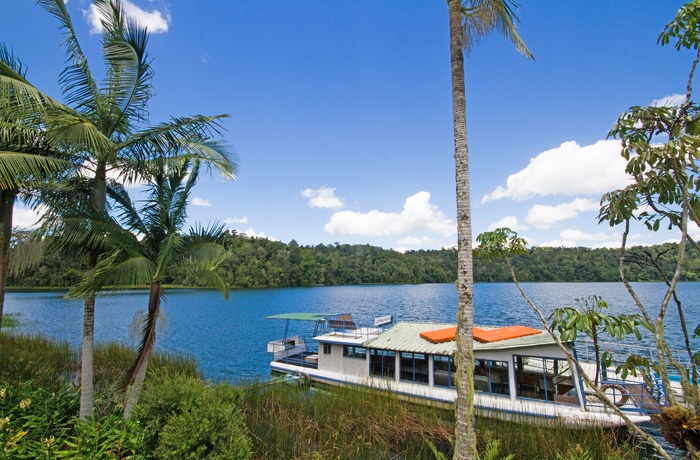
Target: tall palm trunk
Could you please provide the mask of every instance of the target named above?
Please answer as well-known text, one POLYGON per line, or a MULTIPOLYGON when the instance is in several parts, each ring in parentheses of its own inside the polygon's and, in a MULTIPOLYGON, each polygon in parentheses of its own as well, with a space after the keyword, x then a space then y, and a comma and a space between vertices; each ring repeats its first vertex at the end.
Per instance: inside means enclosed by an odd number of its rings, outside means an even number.
MULTIPOLYGON (((94 354, 94 318, 96 297, 94 293, 86 295, 84 305, 83 337, 81 355, 81 393, 79 413, 80 419, 86 420, 93 415, 94 395, 94 374, 93 370, 94 354)), ((92 187, 90 193, 90 203, 96 211, 103 212, 106 208, 106 163, 102 161, 97 164, 92 187)), ((88 256, 87 267, 88 273, 95 268, 100 254, 96 249, 91 249, 88 256)))
POLYGON ((476 438, 474 426, 474 397, 473 374, 474 365, 473 346, 473 319, 474 311, 472 243, 468 156, 466 121, 466 100, 465 91, 462 16, 460 0, 453 0, 448 3, 450 30, 450 48, 451 64, 455 158, 458 244, 458 310, 457 314, 458 328, 456 337, 457 394, 457 414, 455 452, 454 459, 472 459, 476 457, 476 438))
POLYGON ((10 242, 12 230, 12 221, 14 204, 17 192, 14 190, 2 190, 0 193, 0 333, 2 330, 4 304, 8 271, 9 255, 10 242))
MULTIPOLYGON (((96 298, 96 294, 90 294, 85 296, 84 305, 84 310, 83 333, 81 355, 80 394, 80 402, 79 415, 80 419, 84 421, 93 416, 94 388, 94 375, 93 371, 94 351, 94 317, 96 298)), ((97 263, 97 252, 92 250, 88 257, 87 268, 88 271, 93 270, 97 263)))
POLYGON ((136 361, 129 372, 130 383, 127 392, 126 401, 123 415, 124 419, 129 419, 138 400, 143 387, 149 359, 155 347, 156 333, 156 327, 162 294, 163 293, 161 280, 156 280, 151 283, 149 296, 148 313, 145 323, 143 338, 136 361))

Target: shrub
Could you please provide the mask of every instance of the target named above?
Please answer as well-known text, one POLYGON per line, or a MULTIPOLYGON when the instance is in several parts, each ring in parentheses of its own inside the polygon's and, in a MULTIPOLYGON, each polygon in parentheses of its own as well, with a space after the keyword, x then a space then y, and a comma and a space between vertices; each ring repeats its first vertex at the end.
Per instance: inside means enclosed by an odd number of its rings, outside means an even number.
POLYGON ((212 385, 187 375, 162 373, 154 376, 145 388, 133 417, 142 427, 143 438, 142 451, 159 458, 200 459, 248 459, 251 455, 250 443, 245 435, 242 413, 240 409, 241 401, 240 390, 233 386, 224 384, 212 385))

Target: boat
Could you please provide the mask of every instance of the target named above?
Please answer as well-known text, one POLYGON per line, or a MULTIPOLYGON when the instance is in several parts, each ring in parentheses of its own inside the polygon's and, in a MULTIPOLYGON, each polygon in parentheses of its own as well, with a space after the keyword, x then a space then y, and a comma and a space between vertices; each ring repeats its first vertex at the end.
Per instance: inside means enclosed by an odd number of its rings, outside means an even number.
MULTIPOLYGON (((267 343, 267 351, 272 354, 271 369, 273 373, 298 375, 312 384, 361 387, 390 391, 404 399, 453 409, 457 396, 455 382, 455 324, 420 322, 397 322, 393 315, 378 316, 369 326, 359 326, 348 313, 287 313, 266 317, 270 319, 286 321, 283 338, 267 343), (297 321, 314 323, 311 341, 302 335, 294 335, 292 324, 297 321)), ((539 424, 552 423, 574 428, 623 426, 625 422, 621 416, 605 406, 585 383, 574 366, 570 365, 564 352, 546 331, 522 326, 492 327, 474 327, 474 405, 478 415, 510 421, 539 424)), ((663 394, 658 389, 650 388, 640 379, 624 380, 605 372, 600 387, 633 424, 650 422, 650 415, 664 408, 663 394)), ((576 350, 573 343, 566 343, 572 352, 576 350)))

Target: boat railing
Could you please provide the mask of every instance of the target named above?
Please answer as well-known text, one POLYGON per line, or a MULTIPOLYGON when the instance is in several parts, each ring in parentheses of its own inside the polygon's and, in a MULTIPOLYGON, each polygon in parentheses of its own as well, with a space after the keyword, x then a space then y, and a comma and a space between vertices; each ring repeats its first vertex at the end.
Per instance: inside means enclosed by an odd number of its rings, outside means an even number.
MULTIPOLYGON (((655 347, 623 342, 598 342, 601 355, 605 350, 615 356, 625 356, 636 355, 653 361, 657 361, 657 351, 655 347)), ((590 362, 595 362, 595 349, 592 339, 577 339, 576 344, 577 354, 579 358, 590 362)), ((673 349, 671 351, 674 359, 684 364, 688 359, 687 352, 683 350, 673 349)))
POLYGON ((299 336, 272 341, 268 343, 267 351, 273 354, 273 361, 280 362, 303 367, 314 368, 318 368, 318 345, 314 342, 308 345, 303 337, 299 336))
MULTIPOLYGON (((600 381, 600 389, 620 410, 649 413, 659 413, 666 405, 665 394, 655 389, 651 389, 643 382, 632 382, 619 379, 605 379, 600 381)), ((593 408, 604 408, 606 404, 592 391, 588 390, 586 393, 586 406, 593 408)))

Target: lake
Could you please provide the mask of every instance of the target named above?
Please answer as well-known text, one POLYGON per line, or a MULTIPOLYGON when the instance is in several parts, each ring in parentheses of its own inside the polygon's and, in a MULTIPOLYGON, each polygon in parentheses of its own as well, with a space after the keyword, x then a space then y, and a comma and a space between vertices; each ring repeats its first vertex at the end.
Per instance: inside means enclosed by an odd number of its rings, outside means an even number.
MULTIPOLYGON (((282 337, 285 323, 277 320, 265 320, 266 315, 291 312, 320 312, 351 313, 359 324, 368 324, 376 315, 393 314, 400 320, 455 322, 457 298, 455 284, 426 284, 422 285, 378 285, 232 290, 228 302, 216 291, 192 289, 170 289, 163 304, 164 322, 157 339, 156 350, 187 353, 195 357, 206 378, 217 380, 268 379, 270 357, 266 352, 266 343, 282 337)), ((82 301, 63 299, 64 292, 9 292, 6 298, 5 313, 20 313, 20 332, 38 333, 79 346, 82 332, 82 301)), ((576 305, 575 299, 597 294, 609 302, 613 314, 637 312, 631 298, 621 283, 523 283, 526 293, 547 315, 556 307, 576 305)), ((475 323, 481 325, 524 325, 541 328, 538 318, 511 283, 476 283, 475 288, 475 323)), ((135 316, 146 309, 148 294, 146 290, 132 290, 97 298, 95 341, 117 341, 132 344, 137 343, 130 331, 135 316)), ((691 332, 700 318, 700 283, 682 283, 679 290, 691 332)), ((639 295, 647 304, 651 314, 655 315, 665 292, 663 283, 632 283, 639 295)), ((674 348, 680 348, 682 344, 676 321, 670 321, 665 330, 674 348)), ((673 304, 667 316, 670 320, 678 317, 673 304)), ((305 335, 311 338, 312 325, 305 335)))

